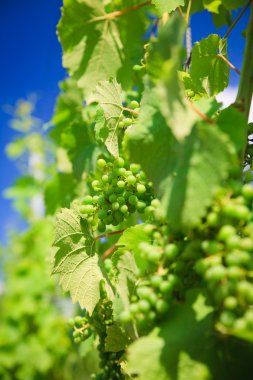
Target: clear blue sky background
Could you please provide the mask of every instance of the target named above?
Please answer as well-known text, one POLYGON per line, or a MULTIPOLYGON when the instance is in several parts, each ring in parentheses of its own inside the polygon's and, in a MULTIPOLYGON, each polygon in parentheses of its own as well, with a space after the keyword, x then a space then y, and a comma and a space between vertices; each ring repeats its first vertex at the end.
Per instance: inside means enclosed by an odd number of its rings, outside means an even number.
MULTIPOLYGON (((56 36, 56 26, 60 16, 61 0, 0 0, 0 49, 1 53, 0 66, 0 167, 1 171, 0 182, 0 213, 1 217, 0 230, 0 242, 5 242, 6 226, 17 225, 21 229, 23 225, 18 216, 11 207, 11 202, 2 197, 3 190, 11 185, 18 176, 18 172, 13 162, 8 161, 4 152, 5 147, 17 133, 11 130, 8 125, 10 116, 3 111, 3 106, 7 104, 14 105, 18 99, 25 98, 32 93, 36 93, 38 98, 36 115, 45 121, 50 119, 58 92, 58 82, 64 78, 66 74, 61 65, 61 49, 56 36)), ((248 17, 248 12, 229 37, 229 53, 230 59, 239 69, 241 66, 244 44, 241 34, 245 28, 248 17)), ((192 19, 192 28, 193 42, 216 31, 210 16, 206 11, 203 15, 195 15, 192 19)), ((238 82, 238 76, 232 72, 231 83, 234 87, 238 82)), ((227 28, 221 28, 218 32, 223 35, 227 28)))

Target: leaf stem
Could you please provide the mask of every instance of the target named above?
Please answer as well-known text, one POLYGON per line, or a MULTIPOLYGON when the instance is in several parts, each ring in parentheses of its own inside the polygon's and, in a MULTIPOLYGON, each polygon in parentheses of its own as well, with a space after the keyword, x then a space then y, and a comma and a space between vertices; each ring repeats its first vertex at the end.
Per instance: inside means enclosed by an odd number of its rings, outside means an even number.
POLYGON ((217 56, 223 60, 226 64, 229 64, 227 65, 231 67, 229 68, 231 68, 239 75, 242 73, 229 61, 227 59, 224 55, 220 54, 217 54, 217 56))
POLYGON ((122 230, 114 231, 110 232, 97 236, 93 239, 98 240, 100 240, 98 239, 104 238, 109 236, 123 233, 125 231, 124 229, 122 230))
POLYGON ((248 2, 243 8, 239 14, 230 27, 226 33, 223 38, 226 39, 230 34, 241 18, 251 4, 253 0, 249 0, 248 2))
POLYGON ((192 103, 188 98, 187 101, 187 102, 192 110, 198 115, 199 115, 201 119, 202 119, 206 122, 210 124, 214 124, 213 120, 211 119, 200 111, 195 105, 196 104, 192 103))
POLYGON ((241 71, 240 82, 238 92, 236 100, 239 104, 242 104, 242 109, 248 119, 250 110, 252 98, 253 90, 253 7, 251 7, 251 11, 250 18, 247 29, 246 40, 246 45, 244 55, 242 73, 241 71))
POLYGON ((91 20, 90 22, 104 21, 104 20, 116 18, 128 13, 139 9, 145 6, 150 5, 151 5, 151 1, 146 1, 144 2, 139 4, 128 8, 126 9, 113 12, 105 14, 104 16, 97 17, 91 20))

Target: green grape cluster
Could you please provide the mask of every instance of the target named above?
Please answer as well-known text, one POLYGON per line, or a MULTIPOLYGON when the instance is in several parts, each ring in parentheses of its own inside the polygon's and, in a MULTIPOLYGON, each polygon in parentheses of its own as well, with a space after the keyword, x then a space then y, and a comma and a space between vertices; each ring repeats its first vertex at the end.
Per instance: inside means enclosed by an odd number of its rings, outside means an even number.
POLYGON ((124 324, 134 320, 142 327, 149 328, 167 315, 171 304, 183 300, 187 290, 194 287, 202 287, 206 290, 218 316, 218 325, 230 329, 253 331, 253 215, 252 211, 253 193, 253 186, 249 185, 239 186, 234 186, 219 191, 213 204, 200 225, 190 231, 187 236, 169 230, 167 226, 160 223, 146 224, 145 228, 149 241, 140 243, 139 248, 145 266, 142 271, 128 310, 122 312, 121 319, 124 324))
POLYGON ((128 218, 131 213, 138 212, 147 216, 151 215, 154 209, 152 202, 154 197, 152 183, 147 181, 145 174, 137 164, 129 164, 121 157, 111 161, 107 161, 102 158, 98 159, 97 164, 96 178, 91 183, 94 193, 93 197, 89 195, 84 198, 80 207, 80 213, 87 218, 91 225, 97 226, 99 232, 105 232, 106 226, 111 225, 116 226, 128 218))
POLYGON ((253 332, 253 219, 252 207, 253 195, 253 186, 248 184, 238 187, 232 191, 225 190, 220 192, 217 197, 212 208, 207 215, 205 222, 205 229, 202 233, 203 237, 201 247, 203 257, 197 261, 195 266, 196 272, 200 275, 207 287, 211 298, 218 312, 220 325, 228 329, 235 329, 239 331, 247 330, 253 332))
POLYGON ((69 325, 74 329, 73 334, 74 342, 78 344, 79 343, 86 340, 87 339, 92 335, 92 328, 89 322, 89 320, 88 316, 76 316, 76 317, 69 320, 69 325))
POLYGON ((93 327, 95 332, 99 339, 99 343, 97 347, 99 353, 101 373, 95 374, 92 375, 92 379, 99 380, 124 380, 125 376, 121 368, 120 361, 124 351, 112 352, 106 351, 106 347, 107 327, 113 324, 113 314, 112 303, 107 297, 106 292, 101 291, 102 296, 91 317, 90 318, 90 322, 93 327))
POLYGON ((140 274, 140 280, 136 287, 136 293, 132 296, 130 305, 128 310, 123 311, 120 317, 123 323, 127 323, 135 320, 139 328, 144 330, 152 328, 157 321, 167 317, 172 301, 181 297, 182 287, 182 277, 181 275, 183 270, 187 271, 187 264, 188 258, 183 257, 181 254, 184 248, 187 243, 182 239, 173 243, 168 241, 169 231, 167 225, 157 224, 146 224, 144 230, 147 234, 150 241, 140 243, 138 248, 141 252, 141 257, 145 263, 145 267, 140 274))

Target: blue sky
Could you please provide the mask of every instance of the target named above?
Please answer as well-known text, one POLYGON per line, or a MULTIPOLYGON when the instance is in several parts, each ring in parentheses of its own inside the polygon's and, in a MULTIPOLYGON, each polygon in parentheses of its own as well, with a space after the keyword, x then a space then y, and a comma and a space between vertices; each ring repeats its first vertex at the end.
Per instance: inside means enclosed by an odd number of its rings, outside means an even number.
MULTIPOLYGON (((0 230, 0 243, 5 241, 6 226, 22 225, 18 216, 11 207, 11 202, 2 197, 3 190, 11 185, 17 176, 18 172, 13 162, 8 161, 4 152, 5 147, 17 133, 10 129, 8 125, 10 116, 3 111, 3 106, 7 104, 12 105, 20 98, 26 98, 29 94, 36 93, 38 98, 36 110, 36 115, 45 121, 49 120, 52 114, 56 97, 58 93, 58 82, 67 76, 61 64, 61 48, 56 35, 56 26, 60 16, 61 0, 0 0, 0 45, 1 49, 0 72, 0 166, 1 170, 0 183, 0 213, 1 217, 0 230)), ((248 17, 248 11, 229 37, 229 53, 230 59, 240 70, 241 66, 244 44, 241 34, 245 28, 248 17)), ((192 32, 193 42, 212 33, 216 32, 210 16, 206 13, 195 15, 192 19, 192 32)), ((232 72, 231 79, 231 85, 236 86, 238 82, 238 75, 232 72)), ((227 28, 222 28, 218 32, 223 36, 227 28)))

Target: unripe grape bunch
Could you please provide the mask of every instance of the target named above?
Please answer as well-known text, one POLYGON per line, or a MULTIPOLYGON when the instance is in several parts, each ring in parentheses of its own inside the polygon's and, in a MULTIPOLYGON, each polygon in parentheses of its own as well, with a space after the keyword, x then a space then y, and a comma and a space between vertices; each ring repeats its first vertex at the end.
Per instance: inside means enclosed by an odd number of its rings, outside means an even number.
POLYGON ((80 212, 82 216, 86 218, 91 225, 96 226, 99 232, 104 232, 107 226, 111 225, 116 226, 128 218, 130 214, 137 212, 143 214, 147 217, 152 216, 154 208, 151 204, 154 197, 152 183, 147 181, 145 174, 137 164, 128 164, 122 157, 112 160, 107 160, 103 158, 98 159, 97 163, 96 178, 90 183, 93 189, 94 195, 89 195, 85 196, 80 207, 80 212))
POLYGON ((219 191, 213 204, 209 209, 201 224, 184 236, 171 231, 166 226, 159 223, 148 224, 144 227, 151 241, 140 243, 141 255, 147 264, 136 287, 129 309, 122 312, 121 319, 123 323, 128 323, 134 320, 144 329, 150 329, 156 322, 168 316, 171 303, 183 301, 185 292, 190 288, 201 287, 208 292, 210 302, 213 304, 217 317, 217 327, 226 332, 233 330, 240 335, 246 332, 253 335, 253 214, 252 210, 253 194, 253 187, 247 184, 236 189, 228 188, 219 191))

